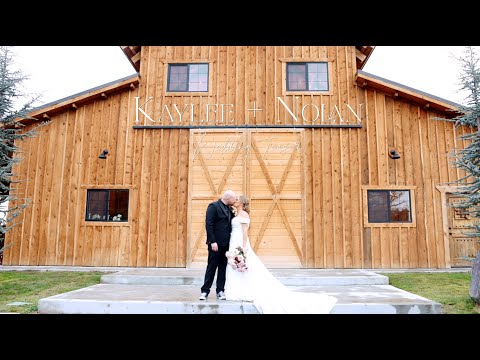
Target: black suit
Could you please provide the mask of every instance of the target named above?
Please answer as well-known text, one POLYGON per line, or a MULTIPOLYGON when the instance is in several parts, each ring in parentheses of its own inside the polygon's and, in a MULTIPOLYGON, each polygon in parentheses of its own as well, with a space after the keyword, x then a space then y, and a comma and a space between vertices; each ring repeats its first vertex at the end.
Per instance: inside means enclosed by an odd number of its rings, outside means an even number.
POLYGON ((229 247, 230 235, 232 229, 231 220, 234 215, 229 206, 223 204, 222 200, 218 200, 209 204, 206 213, 206 219, 205 223, 207 236, 206 243, 208 246, 208 262, 203 285, 201 288, 201 292, 209 293, 217 270, 216 293, 224 291, 227 260, 225 254, 229 247), (218 247, 218 251, 213 251, 211 247, 211 243, 217 243, 218 247))

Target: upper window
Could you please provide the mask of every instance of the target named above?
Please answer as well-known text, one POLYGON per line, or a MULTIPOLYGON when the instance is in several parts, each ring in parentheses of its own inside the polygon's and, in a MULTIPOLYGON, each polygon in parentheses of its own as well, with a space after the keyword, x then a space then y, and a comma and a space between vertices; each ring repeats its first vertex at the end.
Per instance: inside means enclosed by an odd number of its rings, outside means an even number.
POLYGON ((327 62, 311 62, 305 63, 296 62, 292 63, 287 63, 287 91, 329 91, 328 80, 328 66, 327 62))
POLYGON ((412 222, 412 214, 410 190, 367 190, 368 208, 368 223, 408 223, 412 222))
POLYGON ((202 63, 197 63, 193 64, 168 64, 168 71, 167 92, 208 92, 208 84, 209 68, 208 64, 202 63))
POLYGON ((87 190, 87 195, 86 220, 89 221, 115 221, 124 222, 128 221, 129 190, 105 190, 87 190))

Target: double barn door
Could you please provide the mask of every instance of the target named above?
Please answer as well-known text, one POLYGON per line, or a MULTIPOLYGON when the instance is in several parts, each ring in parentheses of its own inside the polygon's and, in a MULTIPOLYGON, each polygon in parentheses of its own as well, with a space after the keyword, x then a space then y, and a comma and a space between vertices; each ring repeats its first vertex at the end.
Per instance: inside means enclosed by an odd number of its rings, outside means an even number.
POLYGON ((304 260, 304 221, 305 205, 304 192, 303 129, 278 130, 274 129, 226 129, 200 130, 194 129, 190 133, 189 188, 189 202, 187 252, 187 267, 204 267, 207 260, 207 253, 205 225, 205 214, 208 204, 219 199, 225 190, 230 189, 239 195, 245 195, 250 199, 251 209, 250 213, 251 221, 249 234, 252 247, 267 267, 274 268, 301 268, 304 260))

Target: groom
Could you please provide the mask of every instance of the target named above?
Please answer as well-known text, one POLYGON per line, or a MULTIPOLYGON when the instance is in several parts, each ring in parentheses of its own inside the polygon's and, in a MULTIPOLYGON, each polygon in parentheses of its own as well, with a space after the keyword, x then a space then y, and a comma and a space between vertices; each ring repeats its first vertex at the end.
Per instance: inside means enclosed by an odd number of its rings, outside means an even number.
POLYGON ((208 261, 204 279, 204 283, 201 289, 201 295, 198 300, 206 300, 213 282, 216 271, 217 273, 216 290, 217 298, 221 300, 226 300, 224 289, 226 277, 227 258, 225 254, 229 247, 230 238, 230 234, 232 230, 231 220, 234 216, 231 206, 236 202, 236 194, 232 190, 227 190, 219 200, 209 204, 206 213, 206 224, 205 222, 207 237, 206 243, 208 246, 208 261))

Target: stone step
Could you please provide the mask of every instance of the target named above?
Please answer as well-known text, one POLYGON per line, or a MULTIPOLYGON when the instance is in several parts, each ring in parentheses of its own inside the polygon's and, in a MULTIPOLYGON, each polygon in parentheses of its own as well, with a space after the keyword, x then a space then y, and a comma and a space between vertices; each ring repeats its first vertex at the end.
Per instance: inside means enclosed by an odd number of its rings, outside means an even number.
MULTIPOLYGON (((46 314, 259 314, 253 304, 249 302, 242 302, 217 300, 213 293, 206 301, 198 301, 199 289, 197 285, 154 285, 98 284, 89 287, 41 299, 38 304, 39 313, 46 314)), ((316 286, 289 286, 293 291, 316 292, 327 294, 337 297, 338 301, 331 314, 441 314, 441 304, 408 292, 399 289, 389 285, 354 285, 350 286, 336 285, 316 286)))
MULTIPOLYGON (((364 270, 332 269, 270 269, 273 275, 286 286, 315 286, 338 285, 350 286, 355 285, 389 285, 388 277, 364 270)), ((204 269, 168 268, 155 268, 151 269, 131 269, 110 274, 101 275, 101 283, 108 284, 156 285, 197 285, 199 288, 203 283, 204 269)))

